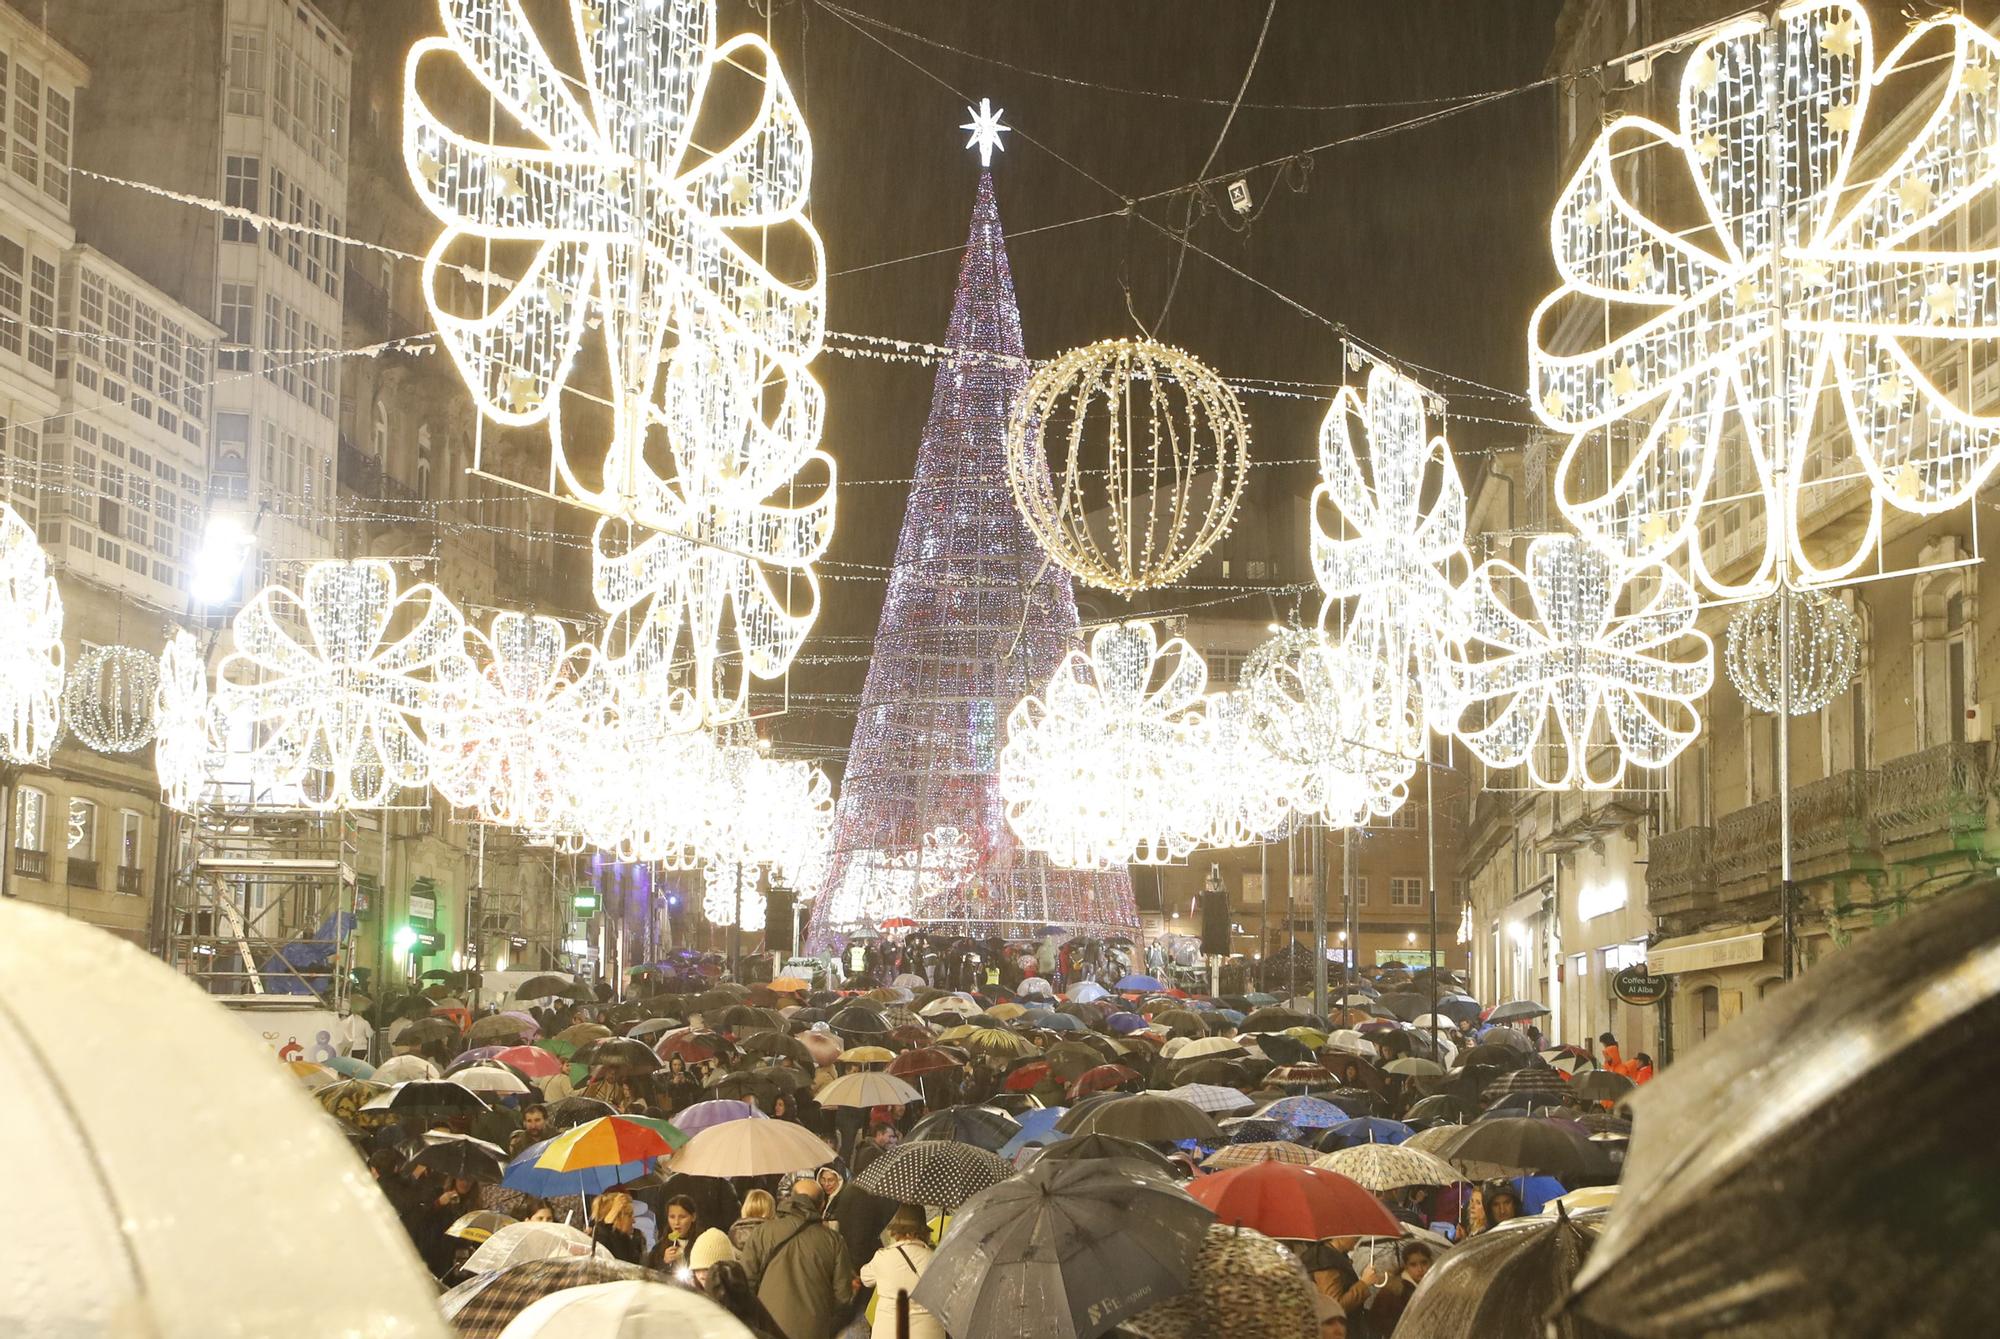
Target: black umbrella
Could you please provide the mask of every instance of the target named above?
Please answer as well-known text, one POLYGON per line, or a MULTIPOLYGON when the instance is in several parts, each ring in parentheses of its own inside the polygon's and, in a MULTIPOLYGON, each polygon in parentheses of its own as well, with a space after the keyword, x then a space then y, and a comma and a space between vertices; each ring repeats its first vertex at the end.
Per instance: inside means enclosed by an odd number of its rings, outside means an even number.
POLYGON ((1127 1318, 1186 1289, 1212 1215, 1169 1181, 1113 1160, 1041 1164, 970 1199, 954 1218, 952 1229, 917 1285, 912 1299, 933 1313, 956 1339, 1012 1339, 1031 1334, 1052 1339, 1093 1339, 1127 1318))
POLYGON ((1491 1106, 1509 1095, 1524 1094, 1541 1094, 1559 1098, 1567 1097, 1575 1091, 1557 1071, 1542 1065, 1533 1064, 1503 1075, 1485 1086, 1481 1094, 1482 1101, 1491 1106))
POLYGON ((1570 1305, 1615 1332, 1641 1336, 1712 1334, 1778 1339, 1834 1334, 1949 1336, 1995 1333, 1991 1263, 2000 1256, 1990 1188, 2000 1184, 2000 1142, 1993 1139, 1994 1050, 2000 1043, 2000 882, 1943 895, 1832 953, 1632 1094, 1636 1123, 1614 1219, 1581 1276, 1570 1305))
POLYGON ((577 984, 562 977, 544 974, 532 977, 518 985, 513 993, 517 1000, 529 1000, 561 997, 567 999, 590 998, 590 993, 585 989, 581 991, 577 984))
POLYGON ((648 1074, 662 1066, 654 1050, 643 1041, 625 1037, 611 1037, 589 1043, 570 1056, 571 1063, 580 1064, 621 1076, 648 1074))
POLYGON ((1461 1339, 1472 1334, 1487 1339, 1596 1339, 1611 1333, 1575 1316, 1548 1321, 1549 1314, 1567 1294, 1597 1234, 1585 1221, 1560 1216, 1554 1219, 1518 1219, 1477 1236, 1445 1253, 1432 1267, 1396 1325, 1396 1339, 1461 1339))
POLYGON ((1021 1129, 1020 1123, 1006 1113, 995 1108, 975 1105, 958 1105, 941 1109, 923 1118, 909 1131, 908 1140, 943 1140, 970 1144, 989 1151, 996 1151, 1012 1139, 1021 1129))
POLYGON ((1148 1144, 1104 1134, 1087 1133, 1060 1140, 1043 1148, 1035 1156, 1035 1162, 1112 1158, 1121 1158, 1137 1162, 1161 1174, 1177 1176, 1178 1170, 1172 1161, 1148 1144))
POLYGON ((934 1140, 905 1141, 876 1160, 855 1179, 867 1191, 897 1202, 955 1210, 976 1194, 1014 1175, 1014 1166, 996 1154, 972 1145, 934 1140))
POLYGON ((1502 1003, 1496 1006, 1486 1015, 1486 1021, 1491 1024, 1498 1024, 1539 1017, 1549 1014, 1548 1007, 1534 1001, 1519 1000, 1502 1003))
POLYGON ((491 1184, 500 1183, 509 1156, 497 1145, 470 1136, 442 1131, 427 1131, 408 1147, 414 1150, 404 1164, 405 1172, 422 1166, 440 1175, 491 1184))
POLYGON ((1529 1059, 1527 1055, 1509 1046, 1493 1042, 1485 1042, 1460 1052, 1456 1064, 1461 1069, 1479 1066, 1489 1066, 1499 1070, 1510 1071, 1520 1068, 1529 1059))
POLYGON ((412 1022, 396 1034, 395 1045, 405 1047, 418 1047, 434 1042, 448 1042, 455 1045, 462 1040, 462 1033, 455 1022, 446 1018, 432 1018, 428 1017, 412 1022))
POLYGON ((1384 1103, 1382 1097, 1371 1089, 1347 1087, 1336 1088, 1318 1095, 1347 1111, 1353 1116, 1379 1116, 1384 1114, 1384 1103))
POLYGON ((574 1095, 555 1102, 548 1107, 547 1118, 551 1129, 562 1131, 604 1116, 617 1114, 616 1109, 608 1103, 597 1099, 574 1095))
POLYGON ((1419 1122, 1440 1123, 1458 1123, 1464 1121, 1470 1113, 1469 1104, 1455 1095, 1448 1093, 1440 1093, 1423 1098, 1409 1107, 1403 1118, 1406 1123, 1414 1124, 1419 1122))
POLYGON ((1073 1103, 1056 1122, 1054 1128, 1061 1133, 1070 1134, 1078 1132, 1089 1118, 1092 1111, 1110 1102, 1128 1098, 1131 1094, 1115 1090, 1091 1094, 1073 1103))
POLYGON ((685 1026, 682 1022, 672 1017, 657 1016, 648 1018, 636 1023, 626 1030, 626 1036, 641 1039, 685 1026))
POLYGON ((1098 1133, 1147 1142, 1176 1142, 1187 1139, 1218 1140, 1222 1136, 1212 1117, 1189 1102, 1157 1093, 1142 1093, 1093 1109, 1077 1129, 1078 1133, 1098 1133))
POLYGON ((1599 1070, 1589 1072, 1573 1080, 1571 1087, 1576 1096, 1587 1101, 1616 1101, 1636 1087, 1633 1081, 1625 1075, 1610 1071, 1599 1070))
POLYGON ((1298 1039, 1279 1032, 1271 1032, 1255 1036, 1254 1040, 1263 1053, 1274 1062, 1280 1064, 1308 1063, 1315 1061, 1316 1051, 1298 1039))
POLYGON ((810 1071, 816 1067, 812 1054, 797 1037, 778 1032, 758 1032, 744 1039, 740 1045, 741 1054, 747 1055, 778 1058, 792 1061, 810 1071))
POLYGON ((364 1105, 361 1111, 386 1111, 402 1116, 474 1115, 490 1109, 488 1104, 476 1094, 457 1083, 446 1080, 412 1080, 399 1083, 364 1105))
POLYGON ((828 1021, 831 1027, 844 1038, 850 1040, 879 1038, 890 1030, 890 1025, 878 1011, 857 1005, 850 1005, 832 1014, 828 1021))
POLYGON ((1601 1162, 1582 1138, 1570 1129, 1545 1119, 1530 1117, 1512 1117, 1474 1122, 1438 1152, 1447 1160, 1499 1165, 1523 1172, 1562 1177, 1579 1175, 1601 1162))
POLYGON ((1380 1009, 1406 1021, 1411 1021, 1431 1011, 1429 995, 1406 991, 1384 994, 1376 1003, 1380 1009))

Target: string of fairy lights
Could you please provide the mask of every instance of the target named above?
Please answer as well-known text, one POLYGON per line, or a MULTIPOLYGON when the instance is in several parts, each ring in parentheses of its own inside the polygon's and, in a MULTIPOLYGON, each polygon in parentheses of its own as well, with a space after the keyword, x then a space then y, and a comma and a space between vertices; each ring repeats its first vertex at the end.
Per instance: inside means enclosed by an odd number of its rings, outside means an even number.
MULTIPOLYGON (((811 889, 839 883, 845 928, 979 883, 979 837, 951 824, 860 862, 837 843, 833 788, 810 761, 770 757, 750 715, 794 665, 872 662, 878 642, 830 637, 809 653, 822 581, 892 582, 895 568, 829 560, 840 484, 812 364, 820 355, 928 366, 1023 389, 1006 436, 1006 490, 1050 568, 1115 593, 1211 594, 1176 613, 1249 598, 1321 597, 1316 621, 1275 632, 1228 691, 1212 692, 1201 652, 1147 618, 1108 621, 1011 706, 992 764, 1014 836, 1062 871, 1104 871, 1262 839, 1299 818, 1349 828, 1392 818, 1438 737, 1546 789, 1612 789, 1672 762, 1697 736, 1717 657, 1695 621, 1704 598, 1743 602, 1725 637, 1724 671, 1759 711, 1817 711, 1844 691, 1860 660, 1859 625, 1834 588, 1879 550, 1888 514, 1935 515, 1967 506, 2000 463, 2000 420, 1964 410, 1916 345, 1971 351, 2000 329, 1994 253, 1930 245, 1942 227, 2000 186, 2000 41, 1955 14, 1919 22, 1878 60, 1868 15, 1850 0, 1802 0, 1649 47, 1685 54, 1674 126, 1623 116, 1605 124, 1554 203, 1549 242, 1561 283, 1531 316, 1526 394, 1388 359, 1282 291, 1150 218, 1121 196, 1123 211, 1340 334, 1339 384, 1220 376, 1189 354, 1147 341, 1106 340, 1050 359, 826 329, 826 253, 807 210, 814 157, 805 119, 767 40, 717 35, 712 8, 585 0, 569 10, 582 74, 562 69, 535 23, 506 0, 452 0, 407 61, 403 150, 410 181, 440 229, 423 257, 318 230, 327 239, 421 265, 430 329, 353 349, 263 349, 273 367, 420 350, 449 356, 482 425, 545 433, 546 497, 596 515, 589 537, 488 519, 497 498, 322 499, 320 515, 501 534, 588 551, 594 614, 494 610, 482 628, 444 591, 375 556, 313 563, 245 600, 212 681, 192 636, 176 633, 161 657, 110 646, 64 664, 61 599, 32 531, 10 507, 0 513, 0 760, 39 763, 64 729, 104 753, 152 747, 165 801, 183 809, 232 766, 312 810, 372 809, 417 789, 553 847, 704 869, 715 915, 752 914, 757 870, 811 889), (1496 409, 1449 420, 1563 438, 1554 496, 1575 533, 1534 536, 1522 557, 1473 561, 1459 454, 1447 440, 1445 403, 1424 378, 1496 409), (1232 525, 1250 468, 1318 467, 1309 546, 1314 585, 1184 582, 1232 525), (1315 456, 1251 458, 1240 394, 1325 403, 1315 456), (466 137, 431 109, 439 79, 476 86, 533 147, 466 137), (1936 109, 1862 143, 1873 90, 1911 73, 1934 79, 1936 109), (1627 186, 1640 160, 1682 174, 1701 219, 1690 228, 1658 221, 1627 186), (1832 552, 1806 519, 1859 484, 1860 522, 1832 552), (721 105, 743 113, 719 149, 694 148, 694 124, 721 105), (493 246, 526 240, 538 257, 522 275, 495 274, 493 246), (1753 552, 1717 523, 1725 506, 1763 521, 1753 552), (748 110, 712 90, 738 76, 757 85, 748 110), (459 284, 480 294, 472 315, 449 300, 459 284), (586 347, 601 376, 576 385, 586 347)), ((135 182, 82 173, 281 230, 304 226, 135 182)), ((94 481, 66 464, 36 463, 38 492, 88 494, 94 481)), ((867 27, 913 36, 823 1, 821 7, 945 85, 867 27)), ((969 127, 984 159, 1007 128, 984 102, 969 127)), ((1411 123, 1474 106, 1502 90, 1432 106, 1411 123)), ((104 332, 33 324, 64 339, 109 342, 104 332)), ((915 479, 845 480, 846 486, 914 487, 915 479)))

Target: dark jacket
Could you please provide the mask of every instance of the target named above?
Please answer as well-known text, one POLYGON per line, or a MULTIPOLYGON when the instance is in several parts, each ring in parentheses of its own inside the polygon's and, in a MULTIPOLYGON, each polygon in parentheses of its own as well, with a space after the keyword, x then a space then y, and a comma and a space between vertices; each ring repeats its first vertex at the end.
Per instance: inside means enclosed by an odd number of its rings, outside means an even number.
POLYGON ((759 1300, 788 1339, 832 1339, 850 1312, 857 1275, 841 1233, 818 1220, 816 1207, 808 1201, 786 1199, 771 1220, 749 1233, 742 1249, 742 1263, 759 1300))

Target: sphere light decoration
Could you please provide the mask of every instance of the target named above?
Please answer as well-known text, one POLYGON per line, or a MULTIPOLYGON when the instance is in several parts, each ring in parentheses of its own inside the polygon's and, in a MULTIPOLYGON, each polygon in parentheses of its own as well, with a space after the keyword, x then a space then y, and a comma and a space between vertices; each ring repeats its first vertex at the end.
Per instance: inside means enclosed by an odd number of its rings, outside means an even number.
POLYGON ((1782 601, 1790 603, 1789 708, 1792 715, 1809 715, 1822 710, 1850 686, 1859 672, 1862 646, 1861 628, 1850 608, 1825 592, 1787 589, 1739 608, 1726 627, 1724 670, 1747 704, 1759 711, 1776 715, 1786 700, 1782 601))
POLYGON ((100 753, 124 753, 139 750, 154 738, 155 730, 155 692, 158 681, 158 658, 136 647, 114 645, 89 648, 72 662, 64 688, 63 708, 66 727, 85 746, 100 753))
POLYGON ((1357 653, 1311 630, 1282 629, 1246 661, 1251 727, 1259 743, 1290 769, 1289 808, 1336 828, 1360 826, 1393 815, 1408 799, 1408 784, 1421 760, 1426 738, 1419 722, 1407 715, 1408 689, 1397 670, 1369 650, 1357 653))
POLYGON ((575 0, 555 48, 577 51, 580 78, 563 68, 518 0, 439 0, 445 34, 415 43, 406 66, 404 156, 412 184, 445 228, 425 259, 425 295, 433 321, 483 415, 502 425, 548 427, 551 489, 654 536, 646 541, 600 526, 598 595, 613 612, 649 596, 670 607, 701 668, 696 691, 710 695, 725 607, 732 606, 744 673, 765 677, 784 671, 818 609, 811 567, 832 537, 834 463, 819 447, 825 397, 807 368, 825 341, 824 247, 806 212, 813 151, 803 117, 770 45, 752 34, 718 41, 715 0, 575 0), (564 401, 586 342, 600 345, 611 431, 600 461, 578 459, 565 434, 564 401), (438 83, 456 74, 503 116, 507 142, 486 142, 454 128, 438 83), (461 310, 445 277, 476 268, 485 291, 461 310), (531 257, 490 288, 495 242, 531 257), (797 483, 808 463, 825 469, 824 486, 797 483), (796 277, 782 277, 768 257, 797 260, 796 277))
POLYGON ((1561 511, 1590 541, 1629 562, 1654 562, 1684 549, 1696 587, 1723 595, 1763 594, 1792 579, 1822 585, 1854 571, 1879 547, 1884 507, 1929 514, 1964 505, 2000 462, 2000 416, 1981 413, 1925 370, 1994 356, 2000 309, 1990 250, 1963 250, 1959 221, 1991 208, 2000 170, 2000 40, 1958 14, 1921 22, 1877 65, 1870 17, 1858 0, 1797 0, 1717 27, 1687 49, 1673 128, 1631 115, 1610 120, 1561 193, 1551 219, 1551 243, 1562 286, 1539 305, 1530 323, 1530 399, 1541 420, 1572 435, 1555 481, 1561 511), (1867 489, 1854 525, 1807 527, 1803 520, 1844 498, 1856 479, 1867 489), (1685 199, 1695 216, 1653 217, 1651 206, 1685 199), (1874 101, 1925 109, 1908 117, 1874 115, 1874 101), (1604 330, 1597 346, 1575 350, 1574 330, 1604 330), (1654 182, 1642 206, 1625 183, 1654 182))
POLYGON ((1023 699, 1008 716, 1008 738, 999 761, 1000 791, 1010 824, 1023 843, 1065 868, 1108 868, 1128 863, 1160 863, 1185 858, 1196 847, 1201 820, 1194 800, 1205 768, 1197 735, 1207 678, 1206 664, 1192 646, 1178 636, 1161 645, 1151 624, 1136 621, 1102 627, 1093 635, 1088 656, 1072 651, 1041 694, 1023 699))
POLYGON ((61 702, 64 686, 63 609, 56 583, 48 574, 46 558, 30 527, 10 505, 0 502, 0 645, 0 760, 33 765, 45 760, 54 747, 61 725, 61 702))
POLYGON ((208 686, 206 667, 197 638, 185 630, 174 631, 159 658, 152 715, 155 730, 153 745, 155 767, 165 806, 183 813, 192 813, 219 759, 220 746, 208 686))
POLYGON ((1322 628, 1344 615, 1343 645, 1350 653, 1378 658, 1407 689, 1406 714, 1443 731, 1452 721, 1448 644, 1457 638, 1454 574, 1469 566, 1465 542, 1468 503, 1448 442, 1428 434, 1424 391, 1414 381, 1378 364, 1369 372, 1365 397, 1350 386, 1342 387, 1322 424, 1318 443, 1322 482, 1314 494, 1311 553, 1315 576, 1325 596, 1320 619, 1322 628), (1323 524, 1322 502, 1340 519, 1337 531, 1323 524))
POLYGON ((1248 476, 1248 424, 1234 393, 1211 369, 1178 349, 1148 341, 1107 340, 1067 352, 1035 371, 1016 405, 1008 434, 1008 479, 1028 527, 1055 562, 1088 584, 1126 593, 1168 585, 1187 573, 1229 529, 1248 476), (1061 462, 1052 474, 1044 462, 1051 437, 1061 443, 1061 462))
POLYGON ((478 673, 466 649, 464 618, 442 591, 427 582, 400 589, 393 568, 384 561, 318 562, 305 569, 299 588, 268 586, 250 599, 232 621, 234 649, 218 666, 214 701, 228 737, 248 739, 250 768, 266 784, 297 785, 306 806, 320 810, 379 807, 392 802, 400 790, 429 784, 432 758, 423 727, 464 704, 467 685, 478 673))
POLYGON ((1695 626, 1697 599, 1688 581, 1662 564, 1626 565, 1574 536, 1544 535, 1529 542, 1525 572, 1498 558, 1477 567, 1463 592, 1468 639, 1454 666, 1465 711, 1455 733, 1490 767, 1524 766, 1534 785, 1548 789, 1610 789, 1620 784, 1630 764, 1653 769, 1664 767, 1694 739, 1701 725, 1695 703, 1713 683, 1713 646, 1695 626))

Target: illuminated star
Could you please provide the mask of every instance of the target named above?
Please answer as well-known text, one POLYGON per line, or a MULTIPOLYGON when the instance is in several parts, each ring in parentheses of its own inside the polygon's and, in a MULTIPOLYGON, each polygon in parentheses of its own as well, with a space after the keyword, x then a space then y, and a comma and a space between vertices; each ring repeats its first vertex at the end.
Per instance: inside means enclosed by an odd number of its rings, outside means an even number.
POLYGON ((1675 424, 1666 435, 1666 442, 1669 447, 1678 450, 1683 449, 1692 437, 1685 424, 1675 424))
POLYGON ((967 107, 968 114, 972 119, 958 128, 970 132, 966 147, 979 149, 982 167, 990 167, 991 157, 994 151, 1005 151, 1000 135, 1010 129, 1000 121, 1005 109, 993 109, 988 98, 982 98, 978 108, 967 107))
POLYGON ((1907 396, 1907 386, 1901 375, 1892 375, 1877 382, 1872 389, 1871 396, 1881 408, 1894 408, 1900 406, 1907 396))
POLYGON ((508 377, 508 397, 510 410, 517 413, 524 412, 530 407, 536 387, 536 380, 531 374, 520 371, 511 371, 508 377))
POLYGON ((1696 154, 1706 162, 1712 162, 1723 154, 1723 147, 1718 135, 1711 133, 1702 138, 1696 145, 1696 154))
POLYGON ((581 26, 587 38, 595 38, 604 26, 604 20, 596 4, 589 4, 581 7, 581 26))
POLYGON ((1544 398, 1543 407, 1548 416, 1555 418, 1563 417, 1566 407, 1566 397, 1560 390, 1552 388, 1544 398))
POLYGON ((1920 479, 1916 470, 1912 465, 1905 463, 1894 472, 1892 486, 1897 497, 1907 500, 1914 500, 1920 493, 1920 479))
POLYGON ((437 184, 441 177, 443 168, 441 162, 426 151, 418 156, 418 169, 427 182, 433 185, 437 184))
POLYGON ((1588 226, 1597 227, 1604 219, 1604 208, 1601 202, 1593 202, 1585 208, 1582 214, 1582 221, 1588 226))
POLYGON ((1920 176, 1913 176, 1904 182, 1898 189, 1898 197, 1905 210, 1914 215, 1924 212, 1930 205, 1933 195, 1933 187, 1927 178, 1920 176))
POLYGON ((1622 269, 1629 287, 1639 288, 1653 272, 1653 261, 1649 251, 1636 250, 1622 269))
POLYGON ((1708 91, 1714 87, 1719 77, 1719 68, 1712 55, 1703 54, 1688 66, 1687 77, 1697 90, 1708 91))
POLYGON ((1613 393, 1622 399, 1630 396, 1636 391, 1638 384, 1636 373, 1629 363, 1621 362, 1614 368, 1611 380, 1613 393))
POLYGON ((1829 283, 1830 270, 1824 261, 1813 259, 1805 262, 1799 266, 1799 274, 1804 284, 1811 287, 1820 287, 1829 283))
POLYGON ((1934 319, 1943 320, 1956 314, 1959 296, 1957 287, 1954 283, 1940 281, 1926 289, 1924 299, 1929 313, 1934 319))
POLYGON ((1761 300, 1761 294, 1754 280, 1746 278, 1739 282, 1735 287, 1732 294, 1734 305, 1739 308, 1748 308, 1761 300))
POLYGON ((1670 532, 1669 521, 1664 517, 1656 514, 1646 517, 1641 529, 1641 539, 1644 546, 1650 548, 1659 544, 1667 538, 1670 532))
POLYGON ((1973 93, 1983 95, 1992 87, 1993 75, 1991 67, 1984 65, 1969 65, 1964 73, 1963 80, 1965 87, 1973 93))
POLYGON ((727 191, 730 201, 734 204, 740 206, 748 202, 751 196, 752 186, 748 176, 740 172, 731 174, 727 182, 727 191))
POLYGON ((510 198, 518 196, 522 193, 517 170, 512 164, 502 163, 492 169, 491 178, 503 197, 510 198))
POLYGON ((1829 107, 1823 114, 1826 127, 1829 131, 1836 133, 1847 133, 1853 129, 1856 109, 1852 104, 1829 107))
POLYGON ((1850 16, 1828 26, 1820 41, 1821 49, 1829 54, 1851 56, 1860 39, 1856 24, 1850 16))

